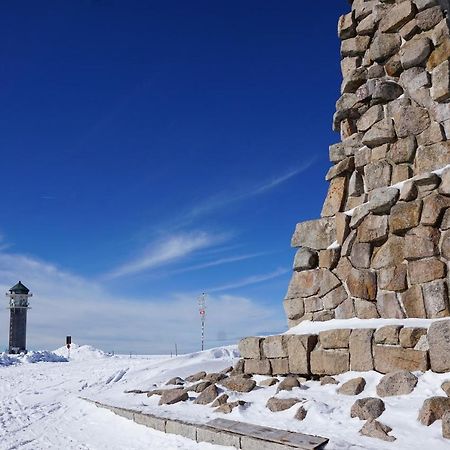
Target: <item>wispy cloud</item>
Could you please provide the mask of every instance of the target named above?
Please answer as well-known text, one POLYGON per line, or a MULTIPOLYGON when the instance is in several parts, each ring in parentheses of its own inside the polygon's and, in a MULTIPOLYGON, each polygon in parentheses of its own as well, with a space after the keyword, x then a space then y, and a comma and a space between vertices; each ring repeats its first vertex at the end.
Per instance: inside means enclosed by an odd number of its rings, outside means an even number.
POLYGON ((314 162, 317 159, 314 157, 295 169, 247 187, 242 189, 215 195, 195 206, 185 215, 185 221, 191 221, 201 216, 206 215, 231 204, 251 198, 268 192, 272 190, 308 169, 314 162))
MULTIPOLYGON (((150 353, 169 353, 176 341, 181 352, 196 351, 199 347, 199 325, 197 295, 192 293, 169 293, 162 298, 150 297, 144 300, 110 294, 104 284, 94 282, 61 269, 54 265, 28 256, 0 252, 0 292, 4 292, 20 279, 33 291, 32 308, 29 313, 28 328, 28 344, 31 349, 52 349, 63 345, 65 335, 72 335, 75 342, 82 344, 90 344, 108 351, 150 353)), ((207 298, 208 323, 206 339, 208 346, 237 343, 238 337, 285 330, 285 321, 281 303, 277 303, 272 306, 262 305, 250 298, 237 295, 211 294, 207 298)), ((0 347, 4 349, 7 343, 8 311, 0 307, 0 347)))
POLYGON ((207 293, 219 292, 231 290, 238 288, 243 287, 250 285, 257 284, 273 279, 288 273, 291 269, 279 268, 274 271, 269 273, 250 276, 236 281, 234 282, 214 287, 207 289, 207 293))
POLYGON ((104 278, 112 279, 134 274, 165 265, 178 261, 202 249, 207 248, 222 242, 226 239, 226 235, 214 235, 204 232, 193 232, 189 233, 182 233, 168 237, 167 239, 161 240, 148 246, 139 256, 109 272, 104 278))

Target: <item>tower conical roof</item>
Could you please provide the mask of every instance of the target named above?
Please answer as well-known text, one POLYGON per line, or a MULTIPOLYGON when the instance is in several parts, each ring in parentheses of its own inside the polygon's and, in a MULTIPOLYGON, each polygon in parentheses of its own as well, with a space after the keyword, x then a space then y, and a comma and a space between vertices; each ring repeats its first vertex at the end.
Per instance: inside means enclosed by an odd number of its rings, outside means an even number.
POLYGON ((29 292, 29 290, 25 285, 24 286, 20 280, 18 283, 11 288, 10 287, 10 292, 20 294, 28 294, 29 292))

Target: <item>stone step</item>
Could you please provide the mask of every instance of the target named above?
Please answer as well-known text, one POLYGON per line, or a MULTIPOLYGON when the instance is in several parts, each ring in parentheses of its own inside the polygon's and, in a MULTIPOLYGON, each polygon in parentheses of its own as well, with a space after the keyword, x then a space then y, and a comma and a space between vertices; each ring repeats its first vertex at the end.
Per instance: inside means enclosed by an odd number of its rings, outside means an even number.
POLYGON ((206 442, 217 445, 229 446, 244 450, 277 450, 300 449, 308 450, 323 449, 328 442, 327 438, 256 425, 241 422, 218 418, 203 424, 192 423, 180 420, 153 415, 136 410, 112 406, 88 399, 82 398, 83 400, 93 403, 98 407, 110 410, 117 415, 162 432, 179 435, 198 442, 206 442))

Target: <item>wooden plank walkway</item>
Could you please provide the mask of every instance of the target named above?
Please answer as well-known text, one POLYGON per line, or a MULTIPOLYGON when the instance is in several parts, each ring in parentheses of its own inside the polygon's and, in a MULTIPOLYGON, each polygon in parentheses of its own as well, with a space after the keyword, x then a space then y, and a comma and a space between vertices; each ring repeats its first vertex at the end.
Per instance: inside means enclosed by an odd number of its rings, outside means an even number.
POLYGON ((198 442, 207 442, 218 445, 230 446, 242 450, 285 450, 292 449, 315 450, 324 449, 328 442, 327 438, 256 425, 221 418, 215 419, 204 424, 193 423, 154 415, 135 410, 112 406, 83 398, 101 408, 105 408, 122 417, 132 420, 138 424, 143 425, 167 433, 180 435, 198 442))

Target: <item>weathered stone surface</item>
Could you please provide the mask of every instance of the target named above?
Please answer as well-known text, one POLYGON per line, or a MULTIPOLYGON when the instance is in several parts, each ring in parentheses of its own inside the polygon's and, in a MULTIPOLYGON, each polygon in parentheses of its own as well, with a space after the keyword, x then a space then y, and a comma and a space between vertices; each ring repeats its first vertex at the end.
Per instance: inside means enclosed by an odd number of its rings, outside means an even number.
MULTIPOLYGON (((200 372, 193 374, 187 377, 186 376, 186 381, 189 382, 196 382, 201 380, 206 376, 206 372, 204 371, 200 371, 200 372)), ((247 340, 244 344, 244 346, 247 344, 247 340)), ((249 341, 248 341, 249 344, 251 342, 249 341)), ((250 340, 252 339, 251 337, 250 340)))
POLYGON ((371 148, 379 146, 388 143, 395 141, 396 136, 392 120, 393 119, 385 118, 374 124, 364 135, 362 140, 363 144, 371 148))
POLYGON ((401 37, 397 34, 381 34, 375 37, 370 47, 370 56, 372 60, 381 63, 387 60, 387 59, 398 51, 401 45, 401 37))
POLYGON ((323 305, 325 309, 334 309, 347 299, 348 295, 344 287, 341 285, 335 289, 331 291, 322 298, 323 305))
POLYGON ((169 389, 163 391, 160 399, 158 404, 161 405, 169 405, 188 400, 188 392, 183 389, 169 389))
POLYGON ((427 71, 422 67, 413 67, 406 70, 400 75, 400 82, 404 87, 408 93, 426 87, 430 86, 430 77, 427 71))
MULTIPOLYGON (((382 188, 387 186, 391 183, 392 166, 386 161, 379 161, 373 162, 364 167, 364 174, 367 191, 371 191, 377 188, 382 188)), ((385 191, 386 195, 391 194, 395 196, 395 189, 390 189, 385 191)), ((372 208, 367 208, 370 210, 372 208)))
POLYGON ((440 178, 436 174, 432 173, 424 173, 419 175, 414 176, 411 180, 417 188, 419 193, 420 194, 425 196, 432 191, 438 187, 440 183, 440 178))
POLYGON ((432 82, 431 95, 433 99, 437 101, 442 102, 450 98, 450 64, 449 60, 443 62, 433 69, 432 76, 432 82))
POLYGON ((418 135, 417 136, 417 141, 418 145, 431 145, 438 142, 445 140, 445 136, 443 128, 438 122, 432 121, 429 128, 428 128, 418 135))
POLYGON ((337 213, 335 217, 336 240, 336 242, 341 246, 348 235, 349 231, 349 229, 350 217, 343 213, 337 213))
POLYGON ((294 388, 298 388, 301 386, 299 381, 298 381, 297 377, 292 376, 288 376, 283 380, 281 381, 277 387, 276 393, 277 392, 284 391, 290 391, 294 388))
POLYGON ((432 49, 432 44, 429 38, 416 37, 405 43, 400 50, 400 58, 403 68, 406 69, 422 65, 430 54, 432 49))
POLYGON ((360 434, 365 436, 374 438, 390 442, 397 440, 394 436, 390 436, 388 433, 392 431, 390 427, 375 420, 368 420, 364 425, 360 431, 360 434))
POLYGON ((445 392, 448 397, 450 397, 450 380, 446 381, 444 381, 441 385, 441 389, 445 392))
POLYGON ((402 233, 407 230, 411 228, 415 227, 419 225, 421 216, 422 208, 422 200, 418 200, 413 202, 403 202, 398 203, 392 207, 389 222, 389 228, 392 233, 402 233))
POLYGON ((373 125, 379 121, 384 118, 383 107, 380 105, 375 105, 370 108, 358 119, 357 123, 357 127, 358 131, 365 132, 370 129, 373 125))
POLYGON ((391 181, 393 185, 394 184, 404 181, 412 177, 412 169, 410 165, 408 164, 400 164, 398 165, 393 166, 392 179, 391 181))
POLYGON ((179 377, 173 377, 175 378, 171 378, 168 382, 167 380, 166 385, 176 385, 181 386, 185 384, 185 380, 179 377))
POLYGON ((391 33, 399 30, 405 24, 413 18, 415 14, 415 6, 409 1, 405 1, 398 4, 389 10, 389 13, 384 15, 383 19, 379 22, 379 30, 384 33, 391 33))
POLYGON ((413 182, 409 180, 410 181, 406 181, 400 189, 400 195, 399 200, 402 201, 411 201, 417 198, 418 194, 418 190, 416 186, 413 182))
POLYGON ((288 347, 289 369, 290 373, 306 375, 310 373, 310 367, 309 363, 310 359, 310 354, 317 342, 317 336, 313 335, 291 335, 288 339, 288 347))
POLYGON ((448 291, 446 282, 442 280, 436 280, 422 285, 422 289, 424 301, 425 309, 427 313, 427 318, 437 318, 449 316, 448 297, 448 291))
POLYGON ((428 331, 427 339, 429 344, 429 352, 431 369, 432 371, 441 373, 450 371, 450 320, 446 320, 442 321, 433 322, 428 331))
POLYGON ((425 31, 429 30, 439 23, 443 18, 443 10, 441 6, 436 6, 431 8, 426 9, 423 11, 418 13, 415 18, 418 27, 421 31, 425 31))
POLYGON ((444 263, 436 258, 428 258, 419 260, 411 261, 408 264, 408 271, 409 279, 411 284, 417 284, 424 283, 444 278, 446 271, 446 267, 444 263))
POLYGON ((337 391, 339 394, 346 395, 357 395, 361 393, 364 389, 366 385, 366 382, 364 378, 360 377, 354 379, 352 379, 346 382, 339 387, 337 391))
POLYGON ((361 66, 361 57, 347 57, 342 59, 340 64, 341 66, 341 71, 344 78, 348 76, 349 76, 350 73, 356 69, 361 66))
POLYGON ((286 410, 290 408, 300 402, 302 400, 295 398, 281 399, 276 397, 272 397, 267 400, 266 407, 272 412, 278 412, 286 410))
POLYGON ((427 335, 427 328, 408 327, 400 329, 399 338, 399 342, 402 347, 407 348, 414 348, 418 342, 421 337, 427 335))
POLYGON ((374 345, 373 350, 375 370, 384 374, 400 370, 415 371, 420 371, 425 372, 428 368, 428 359, 427 352, 411 349, 404 349, 400 347, 392 346, 374 345))
POLYGON ((323 304, 322 300, 318 297, 313 296, 315 297, 311 297, 304 299, 305 311, 307 313, 311 313, 323 310, 323 304))
POLYGON ((378 312, 377 308, 375 304, 369 301, 360 299, 354 299, 354 305, 356 318, 365 319, 379 318, 380 316, 378 312))
POLYGON ((434 256, 438 254, 438 246, 440 235, 439 231, 435 228, 427 226, 419 226, 408 231, 405 237, 405 248, 404 255, 406 259, 411 260, 434 256))
POLYGON ((294 260, 293 269, 298 271, 312 269, 316 267, 318 262, 318 257, 317 252, 307 248, 302 247, 297 250, 294 260))
POLYGON ((396 202, 399 196, 399 189, 392 187, 383 187, 372 191, 369 194, 369 208, 371 212, 378 214, 388 214, 391 208, 396 202))
POLYGON ((256 386, 256 382, 252 379, 246 378, 243 376, 230 376, 230 377, 220 381, 221 385, 230 390, 238 392, 250 392, 256 386))
POLYGON ((418 285, 414 285, 400 295, 401 301, 405 309, 406 314, 408 318, 426 318, 426 313, 423 299, 422 288, 418 285))
POLYGON ((369 163, 371 159, 371 150, 369 147, 365 146, 355 152, 355 168, 361 171, 365 165, 369 163))
POLYGON ((376 298, 377 304, 377 308, 381 318, 404 318, 405 315, 398 301, 396 292, 387 292, 379 291, 376 298))
POLYGON ((406 395, 412 392, 417 384, 418 380, 416 376, 410 372, 405 370, 402 370, 390 373, 389 373, 382 378, 376 388, 377 395, 381 397, 404 395, 406 395))
POLYGON ((371 256, 371 243, 365 243, 359 242, 352 245, 352 250, 350 255, 350 259, 352 264, 355 268, 369 268, 370 264, 371 256))
POLYGON ((336 239, 336 235, 335 222, 334 218, 329 217, 320 219, 308 221, 297 224, 296 229, 292 238, 292 247, 305 247, 316 250, 325 249, 331 245, 336 239))
MULTIPOLYGON (((246 337, 239 342, 238 347, 240 354, 242 358, 251 358, 258 359, 262 357, 261 350, 262 338, 258 337, 246 337)), ((207 374, 205 373, 202 377, 197 380, 192 380, 197 381, 203 378, 207 374)), ((186 380, 189 381, 191 380, 186 380)))
POLYGON ((326 198, 324 202, 321 214, 322 217, 329 217, 342 210, 346 192, 346 187, 347 181, 345 177, 336 177, 331 180, 326 198))
POLYGON ((332 384, 336 385, 340 383, 333 377, 331 376, 323 376, 322 378, 321 376, 320 383, 322 385, 332 384))
POLYGON ((402 27, 399 31, 400 36, 407 41, 408 40, 415 36, 419 31, 419 29, 415 20, 416 19, 412 19, 402 27))
POLYGON ((376 344, 399 345, 399 333, 402 326, 396 325, 385 326, 380 328, 375 331, 374 337, 374 341, 376 344))
POLYGON ((341 303, 335 310, 335 318, 338 319, 347 319, 351 318, 355 316, 354 303, 352 298, 349 297, 341 303))
POLYGON ((445 413, 444 413, 441 418, 442 420, 442 434, 443 438, 448 439, 450 439, 450 411, 449 411, 445 413))
POLYGON ((364 194, 364 183, 363 178, 359 172, 355 171, 354 171, 351 176, 349 180, 348 189, 348 195, 352 197, 358 197, 364 194))
POLYGON ((286 316, 291 320, 297 320, 304 316, 305 312, 304 307, 304 302, 303 298, 287 298, 283 300, 283 305, 285 312, 286 316))
POLYGON ((215 413, 219 413, 228 414, 232 412, 236 407, 245 406, 247 402, 240 400, 228 403, 224 403, 214 410, 215 413))
POLYGON ((419 412, 418 420, 424 425, 428 426, 435 422, 436 420, 440 420, 444 414, 450 411, 450 397, 443 397, 435 396, 425 400, 419 412))
POLYGON ((372 93, 372 101, 378 103, 387 103, 393 101, 399 97, 404 93, 403 88, 398 84, 393 81, 389 80, 387 81, 380 81, 376 83, 372 93))
POLYGON ((288 356, 287 351, 287 340, 288 340, 287 336, 281 335, 275 335, 273 336, 268 336, 264 338, 263 343, 263 353, 266 358, 282 358, 288 356))
POLYGON ((219 372, 215 373, 208 373, 205 378, 206 381, 210 381, 211 383, 215 383, 225 378, 226 376, 226 374, 219 372))
POLYGON ((441 142, 427 146, 421 146, 416 150, 415 167, 415 172, 417 173, 430 172, 438 169, 450 163, 450 141, 444 141, 446 142, 441 142))
POLYGON ((341 53, 342 57, 352 57, 364 55, 369 46, 370 42, 370 36, 356 36, 356 37, 344 40, 341 44, 341 53))
POLYGON ((404 260, 405 240, 398 236, 392 235, 378 250, 375 254, 372 261, 372 268, 377 269, 394 266, 401 264, 404 260))
POLYGON ((338 37, 342 40, 354 37, 356 34, 356 25, 353 12, 348 13, 348 14, 340 16, 338 23, 338 37))
POLYGON ((189 387, 185 388, 185 390, 194 392, 199 393, 201 393, 202 392, 212 384, 210 381, 201 381, 189 387))
POLYGON ((314 269, 316 270, 311 270, 293 273, 286 297, 290 298, 307 297, 315 295, 322 296, 326 294, 341 284, 337 277, 332 272, 327 269, 314 269))
POLYGON ((386 159, 388 155, 389 147, 390 144, 383 144, 383 145, 373 148, 372 149, 371 156, 371 160, 372 162, 386 159))
POLYGON ((412 162, 414 158, 416 148, 416 144, 415 140, 413 136, 407 136, 409 137, 402 138, 391 144, 389 152, 389 155, 393 162, 398 164, 399 163, 412 162))
POLYGON ((349 370, 349 354, 348 350, 332 350, 316 349, 311 352, 310 358, 311 368, 311 373, 317 375, 334 375, 346 372, 349 370))
POLYGON ((312 313, 313 315, 312 320, 315 321, 326 321, 331 320, 335 318, 334 313, 334 311, 327 311, 324 310, 320 311, 312 313))
POLYGON ((210 406, 215 408, 220 406, 226 404, 229 398, 229 397, 226 393, 222 394, 214 400, 214 402, 210 406))
POLYGON ((335 329, 333 330, 321 331, 319 334, 319 340, 321 345, 324 349, 328 349, 349 348, 349 340, 351 329, 335 329))
POLYGON ((413 106, 406 106, 399 109, 394 115, 394 124, 396 133, 399 138, 404 138, 413 135, 417 135, 421 133, 429 127, 431 122, 427 110, 424 108, 413 106))
POLYGON ((439 194, 432 194, 424 199, 423 204, 423 208, 421 222, 423 225, 427 225, 434 226, 439 224, 443 216, 444 212, 450 205, 450 198, 444 196, 439 194))
POLYGON ((195 399, 194 403, 197 404, 205 405, 213 402, 218 395, 219 393, 217 387, 213 384, 212 384, 202 391, 200 395, 195 399))
POLYGON ((272 374, 270 362, 268 359, 246 359, 244 362, 244 372, 247 374, 251 374, 268 375, 272 374))
POLYGON ((294 417, 295 419, 301 421, 305 419, 307 415, 307 410, 302 406, 300 406, 296 413, 294 417))
POLYGON ((358 270, 353 268, 346 280, 347 287, 351 295, 358 298, 369 300, 375 300, 377 291, 377 287, 376 274, 368 270, 362 269, 358 270))
POLYGON ((407 272, 406 264, 399 264, 401 265, 386 268, 382 269, 378 272, 378 284, 379 288, 383 290, 394 291, 405 291, 407 288, 407 282, 406 278, 407 272))
POLYGON ((450 170, 446 169, 442 174, 441 177, 442 181, 439 187, 439 193, 448 196, 450 195, 450 170))
POLYGON ((338 248, 329 248, 331 249, 321 250, 319 252, 319 267, 322 268, 326 268, 331 270, 335 268, 338 262, 340 255, 340 249, 338 248))
POLYGON ((372 339, 374 331, 373 329, 354 329, 351 333, 349 341, 350 357, 350 370, 355 371, 367 371, 374 369, 372 353, 372 339))
POLYGON ((446 40, 434 49, 431 53, 428 59, 426 66, 427 70, 431 71, 445 61, 450 57, 450 41, 446 40))
POLYGON ((289 367, 288 358, 286 357, 284 358, 277 358, 269 359, 271 368, 271 371, 272 375, 285 375, 289 373, 289 367))
POLYGON ((329 181, 337 177, 342 176, 348 173, 351 173, 354 169, 354 156, 349 156, 351 157, 346 157, 341 161, 336 164, 329 169, 325 178, 328 182, 329 181))
POLYGON ((378 417, 384 412, 385 408, 385 404, 381 399, 372 397, 369 397, 356 400, 354 404, 352 405, 350 414, 352 418, 357 417, 362 420, 372 420, 378 417))

